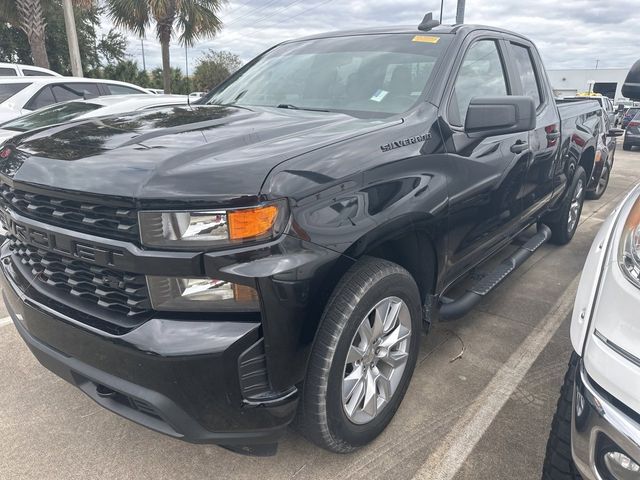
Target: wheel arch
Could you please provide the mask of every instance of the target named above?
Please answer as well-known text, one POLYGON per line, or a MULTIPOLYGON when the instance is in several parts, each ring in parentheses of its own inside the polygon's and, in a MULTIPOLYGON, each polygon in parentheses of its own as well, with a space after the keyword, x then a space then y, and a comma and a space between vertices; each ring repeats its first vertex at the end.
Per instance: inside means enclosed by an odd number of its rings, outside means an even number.
POLYGON ((364 235, 351 245, 344 254, 356 261, 364 256, 371 256, 393 262, 406 269, 412 276, 418 286, 423 303, 425 303, 428 296, 434 293, 442 263, 441 251, 437 246, 437 238, 422 217, 418 215, 408 215, 378 227, 364 235))

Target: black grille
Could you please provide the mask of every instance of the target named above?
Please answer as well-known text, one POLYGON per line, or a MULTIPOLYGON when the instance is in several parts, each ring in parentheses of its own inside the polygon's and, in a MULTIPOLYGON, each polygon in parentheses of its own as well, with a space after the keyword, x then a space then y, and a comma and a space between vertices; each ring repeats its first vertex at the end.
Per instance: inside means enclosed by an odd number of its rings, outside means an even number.
POLYGON ((64 291, 77 298, 87 301, 114 312, 131 317, 148 312, 151 308, 145 277, 141 275, 118 271, 90 264, 83 261, 63 256, 28 245, 13 237, 9 237, 9 246, 15 257, 24 265, 30 268, 35 280, 64 291))
POLYGON ((15 210, 25 216, 70 229, 111 238, 133 241, 139 240, 137 214, 134 208, 108 206, 60 198, 18 190, 4 183, 0 183, 0 197, 15 210))

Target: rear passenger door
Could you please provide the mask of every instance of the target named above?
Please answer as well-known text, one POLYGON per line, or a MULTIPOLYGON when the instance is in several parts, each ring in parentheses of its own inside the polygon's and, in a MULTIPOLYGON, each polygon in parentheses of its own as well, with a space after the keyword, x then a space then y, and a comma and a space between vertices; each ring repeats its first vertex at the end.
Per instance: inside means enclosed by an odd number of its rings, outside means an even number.
POLYGON ((546 208, 553 196, 554 190, 554 181, 555 163, 558 159, 560 136, 560 121, 557 109, 547 79, 537 52, 532 44, 521 39, 510 39, 507 43, 512 63, 515 69, 516 79, 523 95, 533 98, 537 113, 535 130, 529 133, 528 141, 530 152, 526 175, 519 197, 523 203, 524 217, 533 220, 542 210, 546 208))

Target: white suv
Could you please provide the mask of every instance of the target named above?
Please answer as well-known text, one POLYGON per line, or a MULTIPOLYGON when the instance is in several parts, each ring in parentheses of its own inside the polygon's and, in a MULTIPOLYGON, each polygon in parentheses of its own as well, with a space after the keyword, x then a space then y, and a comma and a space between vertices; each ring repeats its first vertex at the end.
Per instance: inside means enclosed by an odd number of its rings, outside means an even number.
POLYGON ((152 95, 146 89, 124 82, 87 78, 65 77, 18 77, 8 78, 0 78, 0 123, 2 123, 30 112, 49 105, 65 101, 109 95, 145 94, 152 95))
POLYGON ((37 76, 48 76, 61 77, 61 75, 51 70, 44 68, 28 65, 9 63, 4 63, 0 62, 0 77, 22 77, 26 76, 30 77, 37 76))

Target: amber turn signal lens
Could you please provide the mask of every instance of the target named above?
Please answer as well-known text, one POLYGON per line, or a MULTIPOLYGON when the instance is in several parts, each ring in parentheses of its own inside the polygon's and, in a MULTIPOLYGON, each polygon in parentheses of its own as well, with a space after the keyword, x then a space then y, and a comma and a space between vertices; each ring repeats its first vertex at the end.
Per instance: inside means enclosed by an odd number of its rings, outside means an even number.
POLYGON ((228 211, 229 238, 232 240, 238 240, 259 237, 264 235, 270 233, 278 215, 278 207, 274 205, 267 206, 233 211, 228 211))

